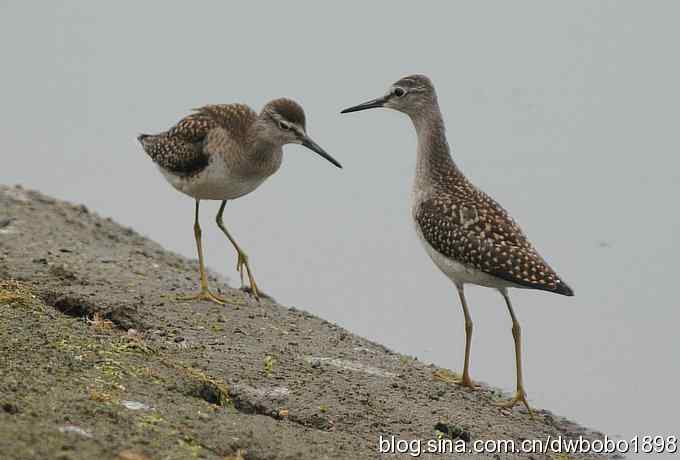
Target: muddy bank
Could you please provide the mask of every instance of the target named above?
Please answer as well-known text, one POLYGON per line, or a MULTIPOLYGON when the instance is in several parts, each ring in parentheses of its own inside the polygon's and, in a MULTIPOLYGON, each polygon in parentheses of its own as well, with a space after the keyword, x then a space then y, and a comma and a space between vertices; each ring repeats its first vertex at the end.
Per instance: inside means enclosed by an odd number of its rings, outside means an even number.
MULTIPOLYGON (((0 186, 0 458, 15 459, 260 459, 377 459, 378 435, 395 435, 404 439, 452 438, 470 443, 480 439, 538 439, 586 436, 592 439, 602 436, 541 409, 532 420, 524 409, 502 410, 490 404, 503 395, 487 386, 473 392, 448 383, 449 372, 392 351, 312 315, 299 306, 281 306, 268 299, 258 303, 239 290, 228 287, 223 279, 212 275, 210 281, 228 301, 228 305, 177 301, 178 294, 193 292, 197 283, 197 263, 169 252, 156 243, 86 209, 19 188, 0 186)), ((532 458, 555 458, 555 454, 533 454, 532 458)), ((467 458, 459 454, 424 458, 467 458)))

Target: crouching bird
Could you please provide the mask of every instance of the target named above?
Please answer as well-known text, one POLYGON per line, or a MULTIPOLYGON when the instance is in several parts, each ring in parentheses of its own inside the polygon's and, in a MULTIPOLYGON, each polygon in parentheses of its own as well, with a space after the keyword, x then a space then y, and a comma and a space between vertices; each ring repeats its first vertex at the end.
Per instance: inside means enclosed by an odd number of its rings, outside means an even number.
POLYGON ((201 200, 218 200, 222 202, 216 217, 217 224, 235 248, 237 255, 236 267, 240 275, 242 287, 244 270, 249 280, 249 290, 255 298, 259 299, 259 291, 246 253, 237 243, 224 224, 223 213, 227 201, 236 199, 253 191, 280 168, 282 161, 282 147, 287 144, 301 144, 340 168, 340 164, 309 137, 306 131, 306 118, 302 107, 294 101, 286 98, 280 98, 267 103, 259 114, 245 104, 206 105, 181 120, 167 131, 154 135, 140 135, 138 139, 146 153, 156 164, 168 182, 179 191, 195 199, 194 233, 199 260, 200 280, 200 292, 185 299, 202 299, 222 304, 226 301, 209 290, 201 241, 201 228, 199 222, 199 206, 201 200))

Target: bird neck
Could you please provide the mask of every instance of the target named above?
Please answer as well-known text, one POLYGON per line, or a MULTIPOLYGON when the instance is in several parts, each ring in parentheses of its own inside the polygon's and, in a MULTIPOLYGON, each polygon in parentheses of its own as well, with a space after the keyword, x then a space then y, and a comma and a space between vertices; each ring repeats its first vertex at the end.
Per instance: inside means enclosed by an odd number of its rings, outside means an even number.
POLYGON ((445 127, 438 104, 435 99, 430 110, 411 117, 416 130, 418 141, 416 171, 416 188, 428 188, 441 181, 443 177, 452 177, 462 176, 451 156, 450 149, 446 138, 445 127))
POLYGON ((272 140, 270 136, 267 135, 267 127, 265 123, 261 123, 258 119, 252 126, 248 135, 248 154, 255 159, 259 159, 263 160, 272 156, 275 152, 280 151, 282 146, 272 140))
POLYGON ((256 138, 251 145, 250 153, 254 157, 264 159, 269 157, 277 151, 281 149, 281 146, 278 145, 265 138, 256 138))

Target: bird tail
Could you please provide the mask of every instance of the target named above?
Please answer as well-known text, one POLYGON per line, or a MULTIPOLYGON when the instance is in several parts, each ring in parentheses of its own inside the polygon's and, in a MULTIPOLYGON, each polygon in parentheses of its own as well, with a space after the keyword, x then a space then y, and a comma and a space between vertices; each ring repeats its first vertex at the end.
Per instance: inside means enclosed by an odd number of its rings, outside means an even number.
POLYGON ((560 282, 557 286, 557 287, 554 291, 555 293, 567 296, 574 296, 574 292, 571 287, 564 282, 564 281, 560 280, 560 282))

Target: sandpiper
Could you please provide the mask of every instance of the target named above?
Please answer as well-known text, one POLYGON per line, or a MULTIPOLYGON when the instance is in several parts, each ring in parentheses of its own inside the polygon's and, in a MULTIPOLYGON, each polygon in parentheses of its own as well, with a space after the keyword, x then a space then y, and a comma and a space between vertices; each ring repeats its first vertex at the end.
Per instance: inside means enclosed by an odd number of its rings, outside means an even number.
POLYGON ((434 87, 429 78, 423 75, 412 75, 401 79, 392 85, 384 96, 346 109, 342 113, 381 107, 397 110, 409 116, 417 133, 417 163, 413 191, 412 214, 418 236, 434 263, 457 287, 465 319, 465 353, 463 374, 458 383, 471 388, 475 386, 469 375, 470 348, 473 326, 464 292, 464 284, 472 284, 497 289, 504 298, 512 321, 516 366, 516 391, 514 397, 500 405, 510 408, 521 401, 532 414, 523 384, 521 358, 521 330, 508 294, 508 288, 536 289, 569 296, 574 292, 541 257, 517 224, 501 206, 467 179, 453 161, 445 134, 445 128, 434 87))
POLYGON ((223 304, 224 300, 209 290, 205 270, 199 221, 199 205, 201 200, 222 200, 216 218, 217 224, 237 251, 237 266, 243 288, 243 269, 247 274, 252 295, 259 300, 259 291, 250 267, 248 257, 228 231, 223 222, 223 213, 227 201, 249 194, 279 169, 282 161, 282 147, 287 144, 301 144, 315 152, 339 168, 342 166, 307 135, 305 113, 299 104, 287 98, 280 98, 267 103, 259 114, 245 104, 208 105, 198 109, 192 114, 182 119, 170 129, 157 135, 140 135, 138 139, 146 152, 156 164, 168 182, 179 191, 195 199, 195 212, 194 231, 199 261, 200 277, 200 292, 188 299, 201 299, 223 304))

